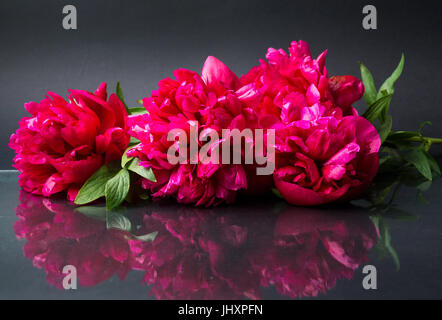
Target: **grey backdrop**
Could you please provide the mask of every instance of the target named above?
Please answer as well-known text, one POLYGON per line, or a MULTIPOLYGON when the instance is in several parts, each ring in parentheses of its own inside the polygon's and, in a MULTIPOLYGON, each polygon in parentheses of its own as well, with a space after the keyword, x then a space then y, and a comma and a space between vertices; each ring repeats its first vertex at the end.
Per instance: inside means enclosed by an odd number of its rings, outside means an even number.
MULTIPOLYGON (((199 71, 207 55, 214 55, 221 59, 239 75, 245 73, 264 56, 268 47, 287 48, 291 40, 308 40, 314 56, 329 48, 327 67, 331 74, 345 74, 360 75, 357 61, 362 60, 372 71, 378 84, 394 69, 403 51, 406 55, 405 73, 398 84, 392 107, 395 128, 416 129, 423 120, 432 120, 434 125, 426 130, 427 135, 442 136, 441 76, 441 1, 426 1, 292 0, 251 1, 245 0, 151 0, 147 1, 99 0, 28 0, 2 0, 0 6, 0 113, 2 122, 0 128, 0 169, 10 169, 13 153, 7 146, 10 135, 16 129, 19 119, 26 115, 23 103, 32 100, 40 100, 48 90, 63 94, 70 88, 93 90, 104 80, 113 88, 116 81, 121 81, 128 103, 135 106, 136 100, 150 94, 160 79, 170 75, 175 68, 184 67, 199 71), (374 4, 378 11, 378 31, 365 31, 362 27, 362 7, 367 4, 374 4), (78 30, 65 31, 62 27, 62 7, 68 4, 76 5, 78 12, 78 30)), ((442 148, 433 149, 436 155, 441 153, 442 148)))

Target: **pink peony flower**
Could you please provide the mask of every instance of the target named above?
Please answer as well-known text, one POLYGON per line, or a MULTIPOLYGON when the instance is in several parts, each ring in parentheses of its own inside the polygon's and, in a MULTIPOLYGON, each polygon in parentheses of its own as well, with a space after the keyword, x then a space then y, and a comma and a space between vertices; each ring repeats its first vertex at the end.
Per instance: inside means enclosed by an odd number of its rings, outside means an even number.
POLYGON ((247 189, 247 184, 246 172, 242 164, 217 164, 211 163, 203 164, 201 159, 197 159, 197 164, 181 164, 171 164, 166 157, 169 149, 175 142, 166 140, 170 129, 181 129, 185 131, 190 145, 190 126, 198 126, 199 130, 198 135, 202 130, 209 129, 215 130, 221 138, 223 129, 236 129, 255 128, 257 121, 254 109, 259 98, 259 94, 255 89, 253 84, 241 87, 239 80, 233 72, 219 60, 210 56, 206 61, 202 70, 202 75, 183 69, 179 69, 174 72, 175 80, 168 78, 159 81, 159 89, 152 92, 151 96, 143 100, 143 105, 149 113, 129 117, 130 134, 141 141, 139 145, 129 151, 128 155, 137 157, 141 160, 140 165, 153 169, 157 182, 143 180, 142 186, 152 192, 154 198, 167 197, 173 197, 182 203, 193 203, 204 206, 215 205, 223 201, 229 203, 233 202, 238 191, 247 189))
POLYGON ((306 206, 319 205, 338 200, 350 200, 359 195, 370 183, 376 174, 378 167, 378 152, 380 145, 380 139, 376 130, 366 119, 356 115, 341 117, 337 114, 330 116, 318 105, 302 108, 302 116, 300 120, 278 131, 277 138, 277 163, 274 178, 276 186, 285 199, 291 204, 306 206))
POLYGON ((351 199, 360 194, 369 184, 376 174, 378 166, 378 152, 380 145, 380 139, 375 128, 366 120, 358 115, 352 104, 363 96, 364 88, 360 80, 350 76, 335 77, 329 78, 325 65, 326 51, 316 59, 312 58, 307 43, 300 41, 291 43, 288 56, 283 50, 269 49, 267 55, 268 62, 264 61, 240 79, 244 85, 253 84, 260 92, 262 98, 257 105, 259 127, 276 129, 276 169, 273 176, 276 186, 285 199, 291 204, 307 206, 318 205, 338 200, 351 199))
POLYGON ((73 201, 84 182, 102 165, 111 161, 120 159, 129 142, 129 137, 126 132, 126 120, 127 114, 122 103, 115 94, 111 94, 107 102, 106 84, 104 83, 93 93, 81 90, 71 90, 67 101, 57 94, 49 92, 47 97, 38 103, 31 102, 24 104, 31 117, 24 117, 20 122, 18 131, 11 136, 9 146, 15 150, 14 167, 20 171, 19 184, 24 190, 40 195, 49 196, 62 191, 67 191, 68 199, 73 201))
POLYGON ((300 108, 318 103, 322 105, 328 109, 338 107, 342 109, 345 115, 353 114, 352 105, 364 95, 364 87, 361 81, 354 77, 348 76, 329 77, 325 64, 327 51, 320 54, 316 60, 312 58, 308 44, 303 41, 297 42, 293 41, 289 49, 289 55, 282 49, 277 50, 269 48, 266 56, 268 61, 260 60, 260 65, 251 69, 247 74, 241 77, 242 85, 249 85, 253 83, 263 96, 258 106, 261 123, 264 127, 271 120, 269 116, 277 117, 284 123, 292 122, 300 108))

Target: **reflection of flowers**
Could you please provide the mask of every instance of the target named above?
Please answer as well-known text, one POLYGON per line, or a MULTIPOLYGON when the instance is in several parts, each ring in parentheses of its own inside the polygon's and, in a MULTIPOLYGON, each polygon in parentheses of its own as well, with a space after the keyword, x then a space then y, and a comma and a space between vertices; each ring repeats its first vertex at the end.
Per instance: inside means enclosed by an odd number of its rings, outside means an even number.
POLYGON ((159 299, 261 299, 261 287, 274 286, 279 294, 290 298, 312 296, 324 293, 334 287, 338 279, 351 278, 358 267, 367 261, 367 253, 377 241, 379 232, 367 215, 352 212, 348 215, 290 207, 277 215, 269 204, 238 206, 235 213, 225 213, 223 207, 209 210, 160 203, 151 205, 147 214, 133 216, 139 226, 135 232, 138 236, 158 232, 155 240, 151 242, 115 229, 107 230, 105 221, 91 219, 74 210, 72 206, 33 196, 22 191, 16 213, 20 219, 15 225, 16 236, 28 240, 23 249, 26 257, 32 261, 36 267, 45 269, 49 283, 61 288, 63 276, 62 270, 65 265, 75 265, 80 285, 91 286, 99 283, 116 274, 123 279, 131 269, 144 271, 143 281, 151 287, 150 294, 159 299))
POLYGON ((115 229, 107 230, 103 222, 94 220, 75 212, 71 206, 28 194, 22 191, 20 195, 20 204, 16 210, 19 219, 14 226, 17 237, 28 240, 23 249, 26 258, 30 259, 36 267, 44 269, 47 275, 47 281, 51 284, 61 288, 64 275, 62 271, 64 266, 71 265, 76 266, 79 285, 86 286, 93 286, 108 279, 116 273, 122 280, 130 270, 130 250, 124 232, 115 229))
MULTIPOLYGON (((320 293, 325 293, 336 285, 336 279, 352 278, 354 271, 363 263, 368 261, 367 252, 376 244, 378 237, 378 232, 366 215, 339 216, 315 212, 311 210, 305 211, 296 210, 296 212, 285 212, 279 217, 274 229, 274 245, 269 252, 254 257, 255 267, 261 270, 262 279, 261 284, 265 286, 274 285, 280 294, 291 297, 316 296, 320 293)), ((292 207, 289 211, 294 211, 292 207)))
POLYGON ((153 244, 133 241, 131 246, 138 262, 137 268, 146 270, 144 281, 149 285, 153 285, 151 293, 160 299, 212 298, 236 299, 244 297, 257 299, 261 297, 260 286, 274 285, 280 294, 291 297, 316 296, 334 287, 337 279, 351 278, 355 269, 362 263, 367 262, 367 253, 377 241, 377 230, 367 216, 354 215, 337 217, 298 208, 296 213, 280 215, 275 224, 271 215, 266 215, 269 220, 264 223, 252 223, 243 215, 225 215, 215 214, 211 215, 206 211, 184 209, 184 211, 157 212, 145 217, 145 232, 159 231, 157 238, 153 244))
POLYGON ((145 229, 143 232, 159 231, 157 237, 153 243, 143 243, 132 240, 132 249, 138 262, 137 269, 146 270, 144 281, 149 285, 153 285, 151 293, 159 299, 237 299, 246 296, 250 298, 259 298, 259 274, 252 269, 246 256, 252 245, 259 245, 250 242, 250 231, 247 225, 238 221, 237 216, 225 216, 217 217, 213 212, 203 211, 196 209, 179 209, 173 208, 167 211, 155 212, 144 218, 145 229))

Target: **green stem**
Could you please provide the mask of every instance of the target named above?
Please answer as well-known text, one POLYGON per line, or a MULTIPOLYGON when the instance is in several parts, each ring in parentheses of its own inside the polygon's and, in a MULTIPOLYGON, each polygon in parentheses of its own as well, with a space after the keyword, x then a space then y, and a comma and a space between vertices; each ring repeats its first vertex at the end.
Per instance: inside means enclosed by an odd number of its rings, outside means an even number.
POLYGON ((409 139, 414 142, 423 142, 423 141, 427 142, 431 144, 442 144, 442 138, 423 137, 413 137, 409 139))

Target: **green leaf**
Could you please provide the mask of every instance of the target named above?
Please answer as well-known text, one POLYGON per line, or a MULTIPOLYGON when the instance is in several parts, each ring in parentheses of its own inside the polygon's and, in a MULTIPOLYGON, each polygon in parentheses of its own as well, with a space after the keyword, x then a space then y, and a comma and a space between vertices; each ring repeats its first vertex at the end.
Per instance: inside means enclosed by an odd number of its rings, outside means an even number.
POLYGON ((141 105, 143 105, 143 101, 144 100, 140 99, 136 101, 138 102, 137 103, 141 105))
POLYGON ((441 171, 439 166, 437 162, 428 152, 424 152, 425 156, 426 156, 428 161, 431 168, 437 175, 441 175, 441 171))
POLYGON ((389 134, 385 141, 385 145, 389 145, 395 147, 393 148, 399 150, 404 149, 408 149, 413 146, 413 141, 415 141, 415 139, 420 137, 420 134, 416 132, 406 131, 396 131, 398 132, 393 132, 389 134))
POLYGON ((130 137, 129 147, 130 146, 134 147, 132 146, 139 144, 140 142, 141 141, 133 137, 130 137))
POLYGON ((419 149, 414 149, 404 155, 404 159, 413 165, 422 175, 424 177, 429 180, 432 180, 432 175, 430 163, 424 151, 419 149))
POLYGON ((106 184, 116 173, 104 164, 100 169, 95 172, 84 184, 79 191, 74 203, 78 205, 81 205, 89 203, 105 195, 105 188, 106 184))
POLYGON ((368 106, 372 105, 376 100, 377 94, 377 92, 371 72, 364 66, 362 62, 360 62, 360 66, 362 82, 363 82, 365 89, 364 97, 368 106))
POLYGON ((432 122, 430 121, 425 121, 421 123, 419 127, 418 132, 419 133, 422 135, 422 133, 423 129, 427 126, 431 126, 432 124, 432 122))
POLYGON ((125 168, 128 163, 134 159, 133 157, 128 157, 127 154, 128 151, 134 147, 132 146, 128 148, 127 148, 125 152, 123 154, 121 161, 121 167, 124 168, 125 168))
POLYGON ((143 107, 136 107, 132 108, 129 108, 128 111, 129 115, 134 115, 147 114, 147 110, 143 107))
POLYGON ((111 229, 111 228, 130 232, 132 227, 132 225, 130 221, 126 216, 121 213, 117 211, 108 211, 106 215, 106 225, 107 229, 111 229))
POLYGON ((391 116, 387 116, 384 122, 380 124, 379 129, 378 127, 378 132, 381 139, 381 143, 382 143, 386 140, 390 133, 392 128, 392 118, 391 116))
POLYGON ((116 94, 117 96, 121 101, 125 107, 129 115, 129 109, 126 103, 125 103, 123 91, 121 87, 121 86, 120 82, 117 82, 116 87, 116 94))
POLYGON ((111 179, 106 183, 105 188, 106 206, 108 210, 112 209, 119 206, 124 200, 129 192, 130 184, 130 177, 129 173, 127 169, 123 168, 111 179))
POLYGON ((138 236, 134 236, 134 238, 143 242, 153 242, 155 239, 158 233, 156 230, 155 232, 154 232, 147 234, 138 236))
POLYGON ((391 101, 392 95, 389 95, 382 97, 375 102, 367 109, 363 115, 368 121, 373 122, 381 116, 381 114, 386 113, 386 110, 387 112, 391 101))
POLYGON ((394 142, 408 141, 412 138, 418 137, 421 135, 417 132, 407 131, 397 131, 392 133, 391 133, 388 138, 389 141, 394 142))
POLYGON ((136 173, 141 176, 153 182, 156 182, 156 179, 153 172, 151 168, 146 168, 142 166, 139 165, 139 161, 141 161, 137 158, 134 158, 133 161, 131 161, 128 167, 128 171, 129 170, 136 173))
POLYGON ((377 98, 378 99, 386 95, 392 95, 394 92, 394 85, 395 83, 399 78, 402 73, 404 67, 405 57, 404 59, 404 54, 402 54, 401 59, 398 65, 389 78, 387 78, 380 88, 378 93, 377 98))

